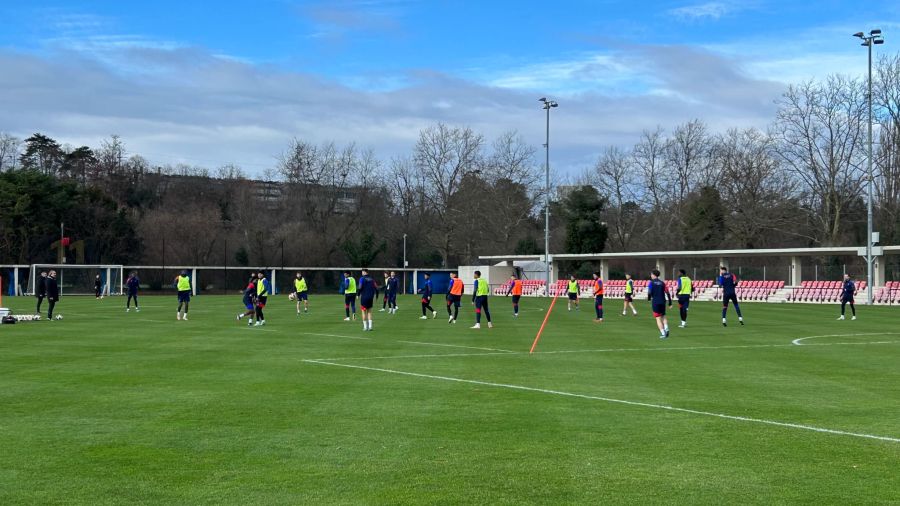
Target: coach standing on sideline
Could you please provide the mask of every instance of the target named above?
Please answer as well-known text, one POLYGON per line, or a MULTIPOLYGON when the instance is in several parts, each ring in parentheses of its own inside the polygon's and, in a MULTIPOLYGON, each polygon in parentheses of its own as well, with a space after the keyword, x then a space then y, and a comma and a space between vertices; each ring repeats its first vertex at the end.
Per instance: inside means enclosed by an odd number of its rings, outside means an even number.
POLYGON ((59 299, 59 287, 56 278, 56 270, 51 270, 45 282, 46 283, 45 288, 46 295, 49 305, 47 318, 52 322, 54 308, 59 299))
POLYGON ((40 315, 41 311, 41 306, 43 301, 47 294, 47 286, 46 288, 47 275, 48 275, 46 271, 42 271, 39 278, 36 281, 36 291, 35 295, 37 299, 36 311, 35 314, 40 315))

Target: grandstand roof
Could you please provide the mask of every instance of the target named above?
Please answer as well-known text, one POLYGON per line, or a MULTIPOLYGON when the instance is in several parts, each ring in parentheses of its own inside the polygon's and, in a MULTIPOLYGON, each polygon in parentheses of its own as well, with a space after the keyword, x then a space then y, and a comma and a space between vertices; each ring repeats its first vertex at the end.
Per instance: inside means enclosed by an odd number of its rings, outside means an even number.
MULTIPOLYGON (((773 256, 811 256, 834 255, 865 255, 864 247, 848 246, 838 247, 802 248, 737 249, 729 250, 702 250, 639 252, 594 253, 584 254, 553 254, 552 259, 557 260, 600 260, 604 259, 663 258, 723 258, 773 256)), ((481 260, 502 262, 503 261, 544 261, 544 255, 495 255, 493 256, 479 256, 481 260)), ((878 256, 885 254, 900 254, 900 246, 881 246, 873 248, 873 255, 878 256)))

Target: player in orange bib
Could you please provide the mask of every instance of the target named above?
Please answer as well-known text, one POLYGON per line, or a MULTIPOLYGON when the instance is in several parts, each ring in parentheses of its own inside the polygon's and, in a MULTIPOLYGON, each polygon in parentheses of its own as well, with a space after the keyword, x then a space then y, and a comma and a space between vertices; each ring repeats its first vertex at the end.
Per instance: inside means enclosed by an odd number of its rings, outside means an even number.
POLYGON ((519 303, 523 290, 523 282, 514 275, 511 275, 506 296, 512 295, 512 301, 514 313, 514 317, 518 317, 519 309, 519 303))
POLYGON ((604 287, 602 279, 600 277, 599 273, 595 272, 593 274, 593 294, 595 298, 595 303, 596 317, 594 321, 599 323, 603 321, 603 303, 604 287))
POLYGON ((457 320, 459 308, 461 304, 461 300, 464 290, 464 284, 462 280, 458 278, 458 274, 454 272, 450 274, 451 280, 447 297, 447 310, 449 317, 448 323, 455 324, 457 320))

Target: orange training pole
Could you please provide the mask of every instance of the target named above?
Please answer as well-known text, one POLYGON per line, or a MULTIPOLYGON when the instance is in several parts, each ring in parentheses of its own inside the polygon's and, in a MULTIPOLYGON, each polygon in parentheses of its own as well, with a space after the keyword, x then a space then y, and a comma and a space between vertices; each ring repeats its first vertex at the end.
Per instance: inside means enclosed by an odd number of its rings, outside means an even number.
POLYGON ((558 298, 558 295, 554 297, 554 298, 547 312, 540 328, 533 343, 529 353, 533 354, 547 322, 552 311, 558 298))

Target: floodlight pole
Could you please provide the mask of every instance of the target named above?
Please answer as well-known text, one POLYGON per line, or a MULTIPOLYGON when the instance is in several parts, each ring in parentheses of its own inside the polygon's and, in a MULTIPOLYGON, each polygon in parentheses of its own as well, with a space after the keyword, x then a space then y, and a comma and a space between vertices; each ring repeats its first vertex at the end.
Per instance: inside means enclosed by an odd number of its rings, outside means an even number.
POLYGON ((871 30, 868 36, 861 32, 854 35, 862 40, 862 45, 867 47, 868 53, 868 84, 867 105, 868 109, 867 138, 867 220, 866 258, 867 266, 867 285, 866 289, 867 305, 873 305, 873 299, 874 264, 873 259, 873 189, 874 185, 873 166, 873 83, 872 75, 873 45, 884 43, 881 34, 881 30, 871 30))
POLYGON ((549 159, 550 121, 550 109, 558 106, 557 102, 544 98, 538 100, 543 103, 543 108, 546 112, 546 134, 544 148, 545 146, 545 255, 544 255, 546 267, 546 292, 548 297, 550 294, 551 269, 550 250, 550 213, 549 209, 550 203, 550 182, 549 159))

